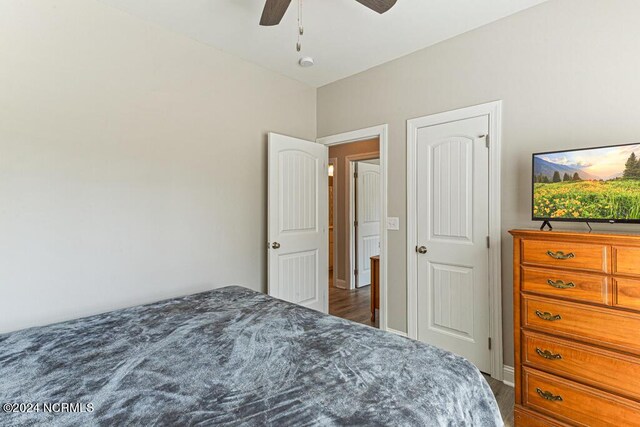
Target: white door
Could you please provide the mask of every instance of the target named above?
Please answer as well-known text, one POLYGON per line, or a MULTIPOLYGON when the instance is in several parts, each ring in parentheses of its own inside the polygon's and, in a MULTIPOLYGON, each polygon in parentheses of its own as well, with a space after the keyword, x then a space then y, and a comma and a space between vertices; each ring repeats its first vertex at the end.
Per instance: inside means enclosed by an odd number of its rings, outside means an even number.
POLYGON ((488 115, 417 129, 417 245, 416 250, 418 274, 418 339, 445 349, 465 357, 484 372, 490 372, 489 321, 488 212, 489 200, 488 171, 489 151, 485 144, 489 121, 488 115))
POLYGON ((325 145, 273 133, 269 133, 268 142, 268 295, 324 312, 328 312, 328 244, 327 239, 328 217, 328 172, 327 165, 328 151, 325 145))
POLYGON ((369 285, 371 282, 370 256, 379 255, 380 235, 380 166, 376 164, 372 164, 364 162, 357 162, 356 195, 356 219, 357 223, 356 232, 356 254, 358 259, 357 266, 358 272, 356 286, 359 287, 369 285))

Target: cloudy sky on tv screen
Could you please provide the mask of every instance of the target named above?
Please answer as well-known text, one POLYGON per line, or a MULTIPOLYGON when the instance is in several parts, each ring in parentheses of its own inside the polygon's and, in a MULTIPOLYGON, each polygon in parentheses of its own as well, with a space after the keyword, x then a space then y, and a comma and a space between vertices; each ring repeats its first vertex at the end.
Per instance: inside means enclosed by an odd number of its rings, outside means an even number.
POLYGON ((533 216, 540 219, 611 220, 640 220, 640 144, 620 146, 535 155, 533 161, 533 216))

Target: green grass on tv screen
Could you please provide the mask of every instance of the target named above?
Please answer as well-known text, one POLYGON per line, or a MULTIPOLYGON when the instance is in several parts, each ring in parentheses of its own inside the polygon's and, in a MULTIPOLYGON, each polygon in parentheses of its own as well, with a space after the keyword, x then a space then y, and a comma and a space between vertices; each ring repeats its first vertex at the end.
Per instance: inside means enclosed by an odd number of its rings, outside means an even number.
POLYGON ((596 219, 609 220, 613 219, 624 220, 640 220, 640 179, 616 179, 607 181, 567 181, 544 183, 534 182, 533 207, 533 213, 536 218, 596 219))

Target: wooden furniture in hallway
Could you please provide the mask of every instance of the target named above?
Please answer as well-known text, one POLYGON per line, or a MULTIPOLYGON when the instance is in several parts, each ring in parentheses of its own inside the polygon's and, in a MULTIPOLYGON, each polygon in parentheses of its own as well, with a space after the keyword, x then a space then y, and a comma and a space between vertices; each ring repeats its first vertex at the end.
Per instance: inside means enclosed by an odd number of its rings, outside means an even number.
POLYGON ((515 415, 515 426, 600 425, 640 426, 640 235, 519 230, 511 230, 514 240, 515 415))
POLYGON ((334 228, 333 226, 329 226, 329 252, 328 250, 329 255, 328 256, 329 270, 332 271, 334 270, 334 244, 335 240, 334 235, 334 228))
POLYGON ((379 256, 373 256, 370 258, 371 266, 371 321, 375 321, 375 310, 379 308, 380 305, 379 300, 379 256))
MULTIPOLYGON (((329 211, 328 215, 329 221, 329 240, 328 244, 329 248, 329 253, 328 257, 329 269, 332 272, 334 268, 334 247, 335 243, 334 230, 334 178, 331 174, 328 179, 329 184, 328 193, 328 197, 329 211)), ((330 166, 334 166, 331 163, 330 166)))

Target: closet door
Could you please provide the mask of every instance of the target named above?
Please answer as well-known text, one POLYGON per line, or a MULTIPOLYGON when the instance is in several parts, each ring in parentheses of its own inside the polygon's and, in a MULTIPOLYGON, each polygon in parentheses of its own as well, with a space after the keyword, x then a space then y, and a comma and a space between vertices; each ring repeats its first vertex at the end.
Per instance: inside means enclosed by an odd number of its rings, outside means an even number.
POLYGON ((489 276, 488 225, 489 177, 488 172, 489 152, 484 138, 488 132, 488 116, 482 116, 417 129, 417 180, 416 184, 417 218, 417 246, 416 250, 418 289, 418 312, 417 335, 418 339, 464 356, 484 372, 491 372, 491 357, 489 339, 489 276))

